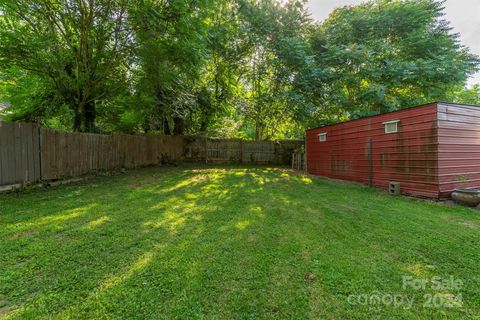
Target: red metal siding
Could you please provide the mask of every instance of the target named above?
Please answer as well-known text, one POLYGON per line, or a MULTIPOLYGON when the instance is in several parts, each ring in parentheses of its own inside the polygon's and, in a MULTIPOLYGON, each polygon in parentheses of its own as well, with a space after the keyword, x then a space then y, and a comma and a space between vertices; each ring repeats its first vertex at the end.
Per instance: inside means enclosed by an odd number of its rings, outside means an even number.
POLYGON ((439 168, 439 184, 441 197, 449 197, 451 192, 457 188, 480 188, 480 107, 439 103, 438 108, 438 126, 439 152, 438 156, 439 168))
POLYGON ((369 139, 372 139, 372 184, 382 188, 387 188, 390 181, 400 182, 402 192, 419 196, 438 197, 437 124, 437 104, 430 104, 422 106, 346 122, 334 125, 308 130, 306 139, 307 149, 307 169, 308 173, 339 179, 368 183, 370 174, 369 139), (398 133, 385 134, 383 122, 399 120, 398 133), (319 142, 318 133, 327 132, 327 142, 319 142))

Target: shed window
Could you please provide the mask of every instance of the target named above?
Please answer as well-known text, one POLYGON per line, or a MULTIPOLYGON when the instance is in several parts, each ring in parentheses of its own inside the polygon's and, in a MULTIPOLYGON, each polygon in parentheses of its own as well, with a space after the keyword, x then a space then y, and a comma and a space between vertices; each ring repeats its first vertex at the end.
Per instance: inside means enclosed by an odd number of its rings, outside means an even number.
POLYGON ((318 133, 318 137, 320 142, 324 142, 326 141, 327 133, 320 133, 319 135, 318 133))
POLYGON ((382 123, 384 124, 385 132, 386 134, 393 133, 397 133, 398 131, 398 123, 401 121, 399 120, 393 120, 395 121, 390 121, 382 123))

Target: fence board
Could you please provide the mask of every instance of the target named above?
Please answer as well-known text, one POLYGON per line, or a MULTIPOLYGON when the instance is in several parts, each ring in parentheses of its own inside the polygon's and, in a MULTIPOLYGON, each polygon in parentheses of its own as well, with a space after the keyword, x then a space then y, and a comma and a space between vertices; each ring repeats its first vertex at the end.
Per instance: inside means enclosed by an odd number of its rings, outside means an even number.
POLYGON ((9 156, 9 144, 8 140, 10 136, 10 123, 4 123, 0 122, 0 169, 1 171, 0 182, 6 181, 6 182, 10 181, 10 174, 9 167, 10 163, 9 156))
POLYGON ((0 182, 5 181, 7 182, 11 180, 10 173, 10 169, 9 167, 10 163, 9 154, 12 152, 9 152, 11 147, 9 143, 9 140, 11 136, 10 130, 11 124, 9 123, 4 123, 0 122, 0 172, 1 170, 0 182))
POLYGON ((22 135, 23 136, 25 141, 26 159, 26 166, 27 164, 26 171, 27 169, 26 176, 26 181, 34 181, 35 179, 35 167, 33 162, 34 160, 34 154, 35 150, 33 142, 33 124, 29 123, 25 123, 25 129, 22 135))
POLYGON ((41 173, 40 168, 41 164, 40 157, 40 136, 39 131, 40 133, 38 126, 34 125, 32 125, 32 142, 33 148, 32 161, 33 161, 32 165, 34 173, 35 180, 40 180, 41 178, 41 173))
POLYGON ((24 179, 24 175, 23 170, 25 166, 22 160, 22 154, 23 144, 21 138, 21 134, 22 134, 21 130, 20 125, 19 123, 14 123, 14 141, 13 145, 14 153, 15 164, 14 165, 14 174, 17 179, 18 177, 18 181, 25 181, 24 179))
POLYGON ((7 147, 8 153, 7 158, 9 162, 9 164, 7 170, 9 177, 8 181, 11 183, 19 182, 21 181, 21 177, 17 177, 16 175, 16 171, 15 166, 16 168, 15 147, 15 132, 14 123, 10 123, 7 133, 8 134, 7 141, 7 147))
POLYGON ((206 139, 206 161, 221 162, 239 162, 243 159, 241 158, 242 152, 241 140, 213 139, 206 139))
POLYGON ((274 142, 266 141, 249 141, 244 143, 243 147, 242 160, 243 162, 260 163, 272 163, 276 162, 275 155, 275 151, 274 142))

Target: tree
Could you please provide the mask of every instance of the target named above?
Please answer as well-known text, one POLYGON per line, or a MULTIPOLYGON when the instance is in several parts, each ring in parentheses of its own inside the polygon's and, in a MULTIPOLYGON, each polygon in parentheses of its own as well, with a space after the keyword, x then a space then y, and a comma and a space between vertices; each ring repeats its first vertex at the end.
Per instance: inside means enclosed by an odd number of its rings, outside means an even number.
POLYGON ((205 61, 198 84, 196 106, 191 125, 195 131, 204 134, 217 134, 216 130, 222 130, 222 119, 234 116, 236 102, 239 95, 239 84, 242 76, 245 59, 249 52, 250 48, 248 41, 248 36, 241 27, 241 17, 240 13, 241 3, 235 0, 216 1, 215 10, 210 10, 209 19, 208 34, 206 48, 208 57, 205 61))
POLYGON ((451 101, 457 103, 469 104, 474 105, 480 105, 480 84, 476 84, 468 88, 459 86, 454 89, 448 96, 447 101, 451 101))
POLYGON ((445 99, 450 91, 459 85, 463 85, 468 77, 477 70, 479 59, 459 44, 458 35, 452 33, 448 22, 442 19, 443 15, 442 1, 428 0, 407 0, 403 1, 378 0, 367 2, 358 6, 337 8, 322 25, 318 25, 312 37, 312 45, 315 51, 317 63, 324 66, 331 78, 330 87, 325 104, 337 105, 342 114, 352 116, 373 113, 380 113, 435 100, 445 99))
POLYGON ((274 0, 263 0, 259 1, 242 1, 241 15, 243 32, 247 35, 250 46, 250 50, 243 68, 241 88, 244 96, 240 99, 240 107, 247 120, 254 122, 255 140, 274 138, 287 127, 286 122, 295 122, 295 116, 302 101, 302 93, 297 90, 299 81, 308 69, 310 59, 309 54, 309 45, 305 35, 310 22, 302 1, 288 1, 282 4, 274 0))
POLYGON ((154 103, 150 106, 145 118, 144 125, 145 131, 157 130, 167 134, 183 134, 185 130, 185 120, 191 114, 196 98, 196 85, 207 56, 206 46, 208 33, 207 19, 209 10, 213 9, 213 3, 202 1, 189 1, 175 0, 165 1, 145 0, 137 3, 132 10, 132 21, 135 25, 135 41, 139 44, 137 49, 139 80, 136 85, 136 94, 144 94, 154 98, 154 103))
POLYGON ((72 128, 76 131, 95 131, 96 103, 115 95, 125 83, 126 69, 125 63, 131 42, 131 32, 127 24, 129 0, 71 0, 57 1, 47 0, 37 1, 25 0, 21 1, 5 0, 0 3, 0 65, 4 68, 15 66, 27 71, 34 77, 38 77, 47 83, 49 88, 69 106, 74 116, 72 128))

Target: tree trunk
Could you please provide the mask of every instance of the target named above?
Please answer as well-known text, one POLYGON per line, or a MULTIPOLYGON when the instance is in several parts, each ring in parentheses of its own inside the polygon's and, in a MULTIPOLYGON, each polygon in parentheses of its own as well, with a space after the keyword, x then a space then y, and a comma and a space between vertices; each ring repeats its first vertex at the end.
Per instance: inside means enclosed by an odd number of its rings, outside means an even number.
POLYGON ((147 117, 145 117, 143 123, 142 122, 142 127, 145 133, 148 133, 150 130, 149 119, 148 121, 147 117))
POLYGON ((93 101, 89 101, 85 106, 83 111, 84 129, 85 132, 95 132, 96 130, 95 123, 96 117, 96 113, 95 102, 93 101))
POLYGON ((184 119, 179 117, 175 117, 174 120, 174 135, 183 135, 185 130, 185 128, 184 119))
POLYGON ((82 126, 82 115, 81 111, 78 110, 78 108, 75 108, 74 111, 74 116, 73 131, 76 132, 81 132, 82 126))
POLYGON ((263 123, 257 118, 255 122, 255 139, 256 141, 260 141, 262 139, 263 133, 263 123))
POLYGON ((208 128, 208 124, 207 119, 206 121, 205 119, 201 121, 200 130, 201 134, 202 133, 206 132, 208 128))
POLYGON ((166 135, 170 135, 172 134, 170 128, 168 121, 169 120, 165 117, 163 117, 163 133, 166 135))
POLYGON ((96 102, 93 101, 86 103, 83 107, 76 105, 73 106, 74 115, 73 124, 73 132, 96 132, 95 122, 96 118, 96 112, 95 103, 96 102))

